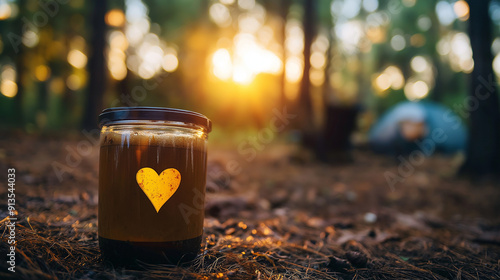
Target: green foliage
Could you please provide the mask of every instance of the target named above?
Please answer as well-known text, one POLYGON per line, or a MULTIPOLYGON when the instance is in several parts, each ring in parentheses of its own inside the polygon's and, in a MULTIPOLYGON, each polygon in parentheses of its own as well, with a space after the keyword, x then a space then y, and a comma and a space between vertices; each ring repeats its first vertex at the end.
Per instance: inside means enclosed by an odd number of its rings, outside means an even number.
MULTIPOLYGON (((16 53, 9 40, 9 34, 21 35, 25 18, 31 23, 35 15, 41 11, 37 0, 18 0, 19 16, 0 21, 0 67, 9 64, 19 69, 18 78, 20 93, 18 97, 10 98, 0 95, 0 111, 1 125, 22 123, 44 129, 58 129, 68 127, 77 127, 86 103, 88 73, 78 72, 87 79, 78 90, 71 90, 66 87, 68 77, 76 71, 67 61, 67 54, 73 39, 79 36, 85 40, 85 53, 89 56, 92 50, 90 21, 91 17, 90 2, 81 0, 71 1, 67 4, 60 4, 56 16, 48 16, 48 22, 36 30, 39 37, 38 45, 32 47, 20 46, 20 53, 16 53), (45 65, 51 70, 48 80, 39 81, 35 77, 35 70, 38 65, 45 65), (54 93, 54 82, 62 84, 63 90, 54 93), (20 103, 22 110, 17 109, 20 103)), ((434 1, 416 1, 412 7, 401 0, 379 0, 376 12, 387 16, 390 20, 381 26, 384 37, 382 41, 371 42, 370 48, 353 54, 343 54, 335 34, 335 19, 330 12, 332 3, 348 1, 334 0, 316 0, 318 30, 329 30, 333 55, 325 75, 339 72, 344 83, 355 84, 358 97, 357 101, 378 112, 383 111, 406 99, 403 89, 389 89, 383 94, 377 94, 373 86, 373 78, 391 64, 400 68, 406 80, 415 75, 410 65, 412 58, 419 55, 429 58, 433 65, 435 84, 427 97, 452 107, 462 101, 468 89, 467 74, 454 72, 450 66, 436 50, 437 42, 446 35, 457 31, 466 32, 467 22, 456 20, 449 26, 442 26, 437 19, 434 1), (407 42, 403 50, 397 51, 392 48, 390 42, 394 34, 402 34, 407 42), (430 30, 422 30, 417 23, 422 16, 430 18, 431 26, 430 30), (424 43, 412 43, 416 35, 424 43)), ((207 0, 143 0, 148 9, 152 32, 157 34, 169 44, 177 46, 181 63, 191 63, 186 69, 206 67, 200 56, 209 60, 209 50, 199 50, 196 59, 186 59, 190 40, 203 45, 201 49, 215 46, 219 38, 233 36, 230 31, 217 27, 208 17, 208 8, 215 2, 207 0)), ((160 83, 158 87, 150 91, 140 105, 165 105, 193 109, 206 109, 199 100, 210 97, 198 95, 203 85, 185 85, 185 70, 179 69, 160 83)), ((303 16, 303 0, 290 0, 268 1, 256 1, 266 8, 268 17, 279 16, 286 14, 300 20, 303 16), (286 3, 291 5, 287 11, 280 10, 286 3)), ((104 99, 104 105, 109 105, 121 95, 119 84, 130 91, 133 87, 141 84, 143 80, 130 73, 124 81, 120 82, 109 79, 104 99)), ((362 23, 366 34, 368 12, 361 7, 358 15, 351 19, 362 23)), ((107 0, 108 9, 126 9, 125 0, 107 0)), ((346 89, 329 89, 336 94, 345 94, 346 89)), ((493 28, 495 35, 500 34, 499 28, 493 28)), ((237 4, 233 4, 229 9, 236 9, 237 4)), ((109 30, 125 30, 121 27, 109 30)), ((275 36, 282 31, 274 30, 275 36)), ((369 37, 363 33, 365 42, 369 37)))
POLYGON ((204 0, 171 0, 167 1, 157 0, 149 0, 144 2, 149 8, 149 15, 151 22, 159 24, 161 28, 161 36, 168 41, 175 40, 179 40, 186 31, 186 28, 190 25, 195 23, 203 18, 206 13, 206 9, 208 8, 208 1, 204 0))

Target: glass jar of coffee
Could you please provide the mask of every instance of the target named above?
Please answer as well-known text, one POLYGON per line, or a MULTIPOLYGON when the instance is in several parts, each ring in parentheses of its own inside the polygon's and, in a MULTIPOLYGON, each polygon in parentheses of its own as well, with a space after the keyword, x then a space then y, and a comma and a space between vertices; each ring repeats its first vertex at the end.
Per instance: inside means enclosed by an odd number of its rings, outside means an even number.
POLYGON ((203 232, 204 206, 207 161, 206 152, 207 136, 211 129, 211 121, 202 114, 184 110, 152 107, 121 107, 106 109, 99 116, 101 131, 100 144, 98 223, 99 244, 104 261, 115 265, 136 265, 140 261, 147 263, 159 263, 176 264, 193 260, 199 251, 203 232))

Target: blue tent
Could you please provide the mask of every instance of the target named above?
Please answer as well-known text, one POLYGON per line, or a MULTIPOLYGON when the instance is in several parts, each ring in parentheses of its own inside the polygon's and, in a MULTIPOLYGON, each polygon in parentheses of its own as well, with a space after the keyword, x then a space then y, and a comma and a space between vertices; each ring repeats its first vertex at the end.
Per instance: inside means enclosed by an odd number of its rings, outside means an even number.
POLYGON ((420 102, 404 102, 397 105, 384 114, 372 128, 369 134, 370 145, 375 151, 395 155, 409 153, 415 150, 420 150, 426 155, 430 155, 435 152, 452 153, 465 150, 467 137, 466 130, 460 118, 449 108, 432 102, 422 101, 420 102), (426 128, 419 139, 407 139, 402 133, 402 123, 421 123, 426 128))

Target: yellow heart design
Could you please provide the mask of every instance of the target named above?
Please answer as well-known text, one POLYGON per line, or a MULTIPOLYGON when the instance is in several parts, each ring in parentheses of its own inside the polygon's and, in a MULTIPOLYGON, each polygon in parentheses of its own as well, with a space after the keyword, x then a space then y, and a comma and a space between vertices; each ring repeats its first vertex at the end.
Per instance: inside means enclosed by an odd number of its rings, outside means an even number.
POLYGON ((146 167, 139 170, 136 175, 136 180, 140 187, 149 199, 158 213, 161 208, 176 191, 180 184, 181 179, 181 175, 179 171, 174 168, 165 169, 159 176, 153 168, 146 167))

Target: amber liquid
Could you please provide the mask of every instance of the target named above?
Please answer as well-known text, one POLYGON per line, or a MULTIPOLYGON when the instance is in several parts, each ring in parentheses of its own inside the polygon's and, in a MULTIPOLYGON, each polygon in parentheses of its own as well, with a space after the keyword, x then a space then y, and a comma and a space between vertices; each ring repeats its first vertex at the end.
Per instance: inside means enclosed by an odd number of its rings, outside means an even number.
POLYGON ((203 230, 205 185, 206 179, 206 153, 204 140, 184 138, 178 141, 173 135, 165 141, 146 139, 150 145, 134 145, 144 143, 144 137, 138 141, 125 137, 118 138, 104 135, 101 142, 100 159, 98 223, 100 249, 104 260, 114 265, 133 265, 139 262, 176 264, 194 259, 199 251, 203 230), (158 212, 136 181, 136 172, 145 167, 153 168, 159 175, 164 169, 175 168, 181 173, 181 181, 179 187, 158 212))

